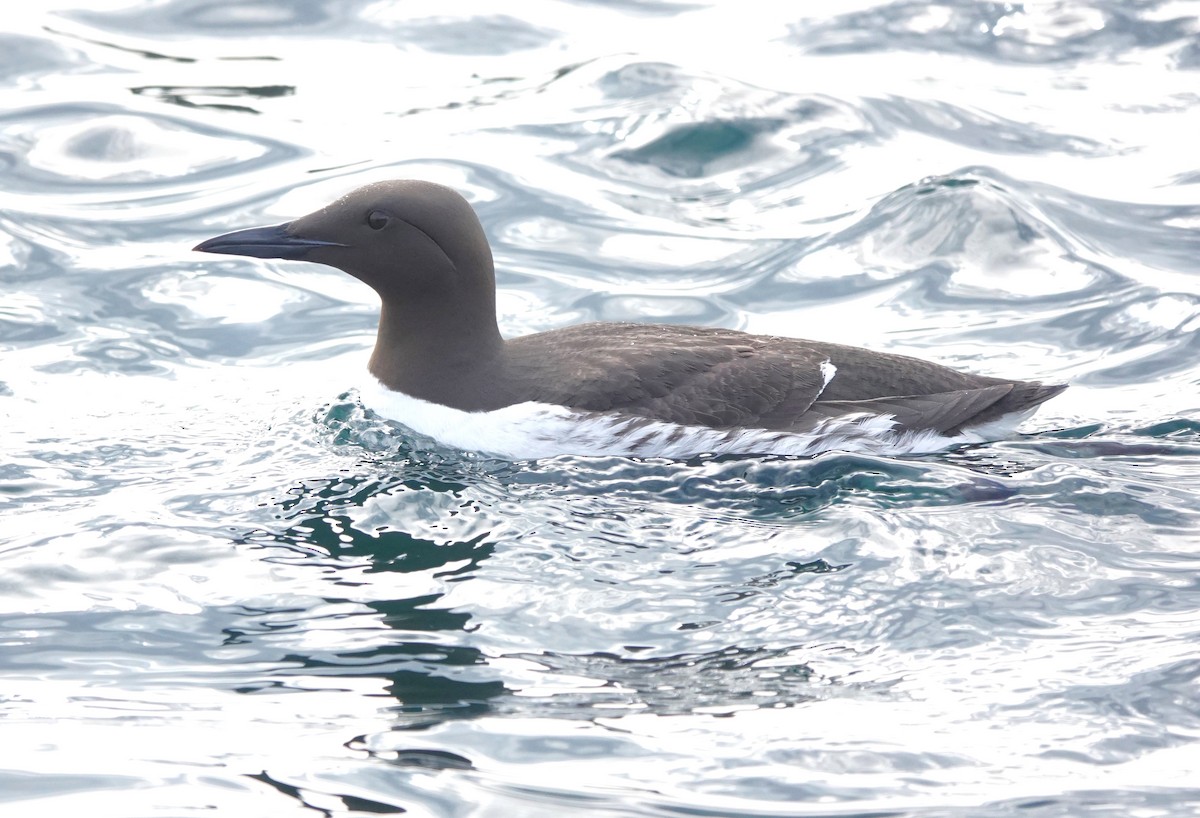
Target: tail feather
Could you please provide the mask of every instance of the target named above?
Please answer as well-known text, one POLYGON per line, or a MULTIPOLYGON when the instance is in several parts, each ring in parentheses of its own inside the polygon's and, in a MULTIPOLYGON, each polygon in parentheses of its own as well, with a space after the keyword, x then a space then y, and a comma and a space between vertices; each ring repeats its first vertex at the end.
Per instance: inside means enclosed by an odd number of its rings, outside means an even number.
POLYGON ((1067 384, 1045 384, 1035 381, 1031 382, 1014 382, 1012 390, 1008 395, 988 408, 978 417, 972 419, 970 425, 990 422, 1010 414, 1024 412, 1031 410, 1061 393, 1067 388, 1067 384))

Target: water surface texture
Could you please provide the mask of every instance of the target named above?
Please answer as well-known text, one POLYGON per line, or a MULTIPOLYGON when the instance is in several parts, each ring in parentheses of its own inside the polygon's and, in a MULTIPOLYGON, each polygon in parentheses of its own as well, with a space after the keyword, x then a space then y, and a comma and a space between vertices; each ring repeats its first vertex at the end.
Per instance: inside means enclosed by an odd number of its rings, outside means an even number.
POLYGON ((1200 294, 1200 3, 1139 1, 755 3, 638 1, 485 3, 53 0, 10 5, 0 29, 0 811, 4 815, 455 816, 1186 816, 1200 812, 1200 294), (855 343, 986 373, 1072 383, 1013 439, 925 457, 704 458, 683 462, 598 457, 507 463, 438 447, 374 416, 356 399, 378 307, 368 288, 327 267, 190 253, 207 236, 298 216, 367 181, 397 177, 427 178, 459 188, 477 207, 496 253, 502 330, 510 336, 598 318, 693 323, 855 343))

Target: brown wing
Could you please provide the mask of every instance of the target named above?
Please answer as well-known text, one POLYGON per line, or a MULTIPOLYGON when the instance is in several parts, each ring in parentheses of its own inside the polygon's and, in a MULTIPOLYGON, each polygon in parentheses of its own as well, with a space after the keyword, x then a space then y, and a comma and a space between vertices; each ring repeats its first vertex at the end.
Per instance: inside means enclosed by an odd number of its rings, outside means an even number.
POLYGON ((784 347, 769 339, 726 330, 654 325, 607 324, 603 335, 588 331, 587 325, 510 340, 514 374, 525 383, 523 399, 556 403, 583 410, 621 412, 676 423, 728 428, 741 427, 786 428, 810 407, 824 388, 826 355, 800 345, 784 347), (549 348, 554 349, 552 373, 543 365, 549 348))
POLYGON ((793 431, 805 430, 822 419, 856 412, 893 415, 901 429, 949 432, 1033 407, 1061 392, 1064 386, 1006 380, 962 372, 916 358, 800 339, 750 335, 732 330, 665 325, 587 324, 509 340, 511 354, 507 375, 516 386, 515 399, 550 402, 584 410, 619 412, 671 422, 724 428, 745 427, 793 431))

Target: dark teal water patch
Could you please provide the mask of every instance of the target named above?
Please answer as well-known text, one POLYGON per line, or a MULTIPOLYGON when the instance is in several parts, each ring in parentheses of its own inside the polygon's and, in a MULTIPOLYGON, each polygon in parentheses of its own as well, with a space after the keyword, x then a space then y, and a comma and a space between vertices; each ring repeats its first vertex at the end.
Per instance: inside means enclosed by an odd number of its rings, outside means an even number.
POLYGON ((735 122, 706 122, 680 127, 637 149, 619 151, 613 154, 614 158, 634 163, 651 165, 672 176, 695 178, 705 175, 711 166, 728 157, 751 149, 761 134, 775 131, 783 124, 778 121, 751 121, 742 120, 735 122))
POLYGON ((1200 435, 1200 420, 1188 418, 1176 418, 1133 430, 1137 434, 1157 438, 1165 438, 1188 441, 1197 439, 1200 435))

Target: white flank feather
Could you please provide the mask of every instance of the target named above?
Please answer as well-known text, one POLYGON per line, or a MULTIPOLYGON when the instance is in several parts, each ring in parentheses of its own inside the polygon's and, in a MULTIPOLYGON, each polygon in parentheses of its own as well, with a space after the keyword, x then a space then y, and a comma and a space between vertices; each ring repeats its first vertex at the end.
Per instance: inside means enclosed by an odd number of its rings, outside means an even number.
POLYGON ((818 394, 818 397, 831 382, 836 375, 837 371, 837 367, 830 360, 826 360, 820 364, 820 369, 824 378, 821 390, 818 394))

